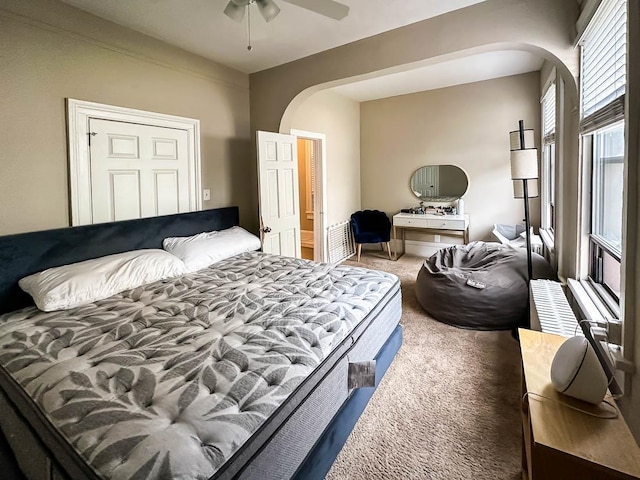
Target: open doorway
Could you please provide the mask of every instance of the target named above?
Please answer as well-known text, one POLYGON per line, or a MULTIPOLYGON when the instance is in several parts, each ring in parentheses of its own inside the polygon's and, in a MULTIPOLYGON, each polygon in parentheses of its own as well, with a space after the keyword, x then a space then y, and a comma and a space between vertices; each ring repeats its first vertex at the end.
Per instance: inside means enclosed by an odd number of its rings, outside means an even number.
POLYGON ((291 130, 291 134, 297 137, 299 195, 301 253, 303 258, 318 261, 327 261, 326 254, 326 230, 324 222, 326 215, 326 202, 325 135, 317 133, 297 130, 291 130))
POLYGON ((314 223, 315 207, 314 209, 315 187, 314 183, 315 175, 314 148, 314 140, 300 137, 297 140, 298 168, 300 219, 301 254, 303 259, 315 260, 314 235, 314 223))

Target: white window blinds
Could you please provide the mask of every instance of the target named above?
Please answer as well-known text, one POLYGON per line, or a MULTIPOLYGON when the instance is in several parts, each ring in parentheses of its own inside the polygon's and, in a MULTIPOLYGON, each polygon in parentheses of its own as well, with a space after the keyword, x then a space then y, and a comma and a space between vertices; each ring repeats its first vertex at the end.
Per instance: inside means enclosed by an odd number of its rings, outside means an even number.
POLYGON ((556 88, 555 83, 552 83, 544 96, 542 101, 543 133, 543 143, 554 143, 555 139, 556 111, 556 88))
POLYGON ((626 0, 604 0, 588 26, 582 44, 581 93, 581 118, 585 120, 596 112, 610 105, 623 96, 626 82, 626 0))

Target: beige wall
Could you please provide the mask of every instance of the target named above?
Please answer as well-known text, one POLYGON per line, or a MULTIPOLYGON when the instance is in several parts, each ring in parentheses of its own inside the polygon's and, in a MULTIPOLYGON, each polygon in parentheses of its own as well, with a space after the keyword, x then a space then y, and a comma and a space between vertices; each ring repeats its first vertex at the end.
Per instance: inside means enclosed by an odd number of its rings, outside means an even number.
POLYGON ((575 24, 578 13, 578 6, 575 0, 487 0, 487 1, 358 41, 250 75, 251 87, 251 128, 273 130, 280 126, 285 130, 290 127, 287 121, 280 123, 291 102, 302 92, 310 88, 309 93, 323 88, 377 75, 382 71, 390 72, 410 69, 416 66, 436 62, 440 59, 461 57, 475 52, 514 48, 532 51, 561 65, 562 73, 577 72, 578 58, 573 47, 575 24))
POLYGON ((4 0, 0 6, 0 72, 2 125, 0 139, 0 234, 69 226, 67 146, 65 124, 65 98, 73 98, 200 119, 201 133, 203 188, 211 189, 211 200, 203 203, 205 208, 239 204, 243 224, 253 229, 256 223, 255 160, 250 157, 248 76, 98 18, 56 1, 32 0, 28 2, 4 0))
POLYGON ((315 94, 298 107, 295 113, 291 128, 325 134, 326 140, 327 210, 324 224, 328 226, 348 219, 352 213, 359 210, 361 204, 360 181, 360 104, 337 93, 325 91, 315 94))
MULTIPOLYGON (((391 216, 401 209, 417 205, 418 201, 409 188, 410 175, 422 165, 451 164, 461 167, 469 176, 469 188, 464 196, 466 213, 470 215, 470 240, 489 240, 493 223, 519 224, 524 216, 522 200, 514 199, 509 160, 509 131, 516 130, 520 119, 525 120, 525 126, 539 130, 540 115, 539 92, 539 72, 526 74, 361 103, 361 173, 362 207, 384 210, 391 216)), ((531 200, 533 225, 539 226, 539 199, 531 200)))
POLYGON ((578 16, 578 5, 575 0, 488 0, 481 3, 358 41, 270 69, 250 75, 251 93, 251 129, 288 131, 298 104, 317 91, 353 81, 404 70, 485 51, 505 49, 520 49, 534 52, 552 63, 566 86, 563 91, 564 119, 559 123, 557 135, 562 146, 558 155, 562 164, 558 181, 571 196, 569 201, 558 200, 559 221, 556 238, 560 247, 557 252, 560 272, 564 277, 577 275, 577 243, 580 227, 576 210, 575 194, 579 191, 577 100, 577 86, 574 74, 578 71, 579 56, 573 45, 575 37, 575 23, 578 16))

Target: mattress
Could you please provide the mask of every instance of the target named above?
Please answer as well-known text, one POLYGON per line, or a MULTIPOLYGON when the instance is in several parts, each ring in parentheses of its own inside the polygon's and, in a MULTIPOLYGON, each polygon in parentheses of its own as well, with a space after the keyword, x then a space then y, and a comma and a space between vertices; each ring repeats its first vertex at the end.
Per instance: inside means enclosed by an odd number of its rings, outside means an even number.
POLYGON ((43 313, 32 307, 0 316, 0 382, 7 395, 71 478, 226 478, 239 474, 249 476, 264 451, 282 434, 304 400, 320 392, 319 381, 340 371, 335 365, 357 357, 356 341, 384 310, 384 333, 357 347, 373 351, 394 329, 399 317, 399 290, 397 277, 380 272, 255 253, 239 255, 191 275, 160 282, 123 293, 88 306, 62 312, 43 313))

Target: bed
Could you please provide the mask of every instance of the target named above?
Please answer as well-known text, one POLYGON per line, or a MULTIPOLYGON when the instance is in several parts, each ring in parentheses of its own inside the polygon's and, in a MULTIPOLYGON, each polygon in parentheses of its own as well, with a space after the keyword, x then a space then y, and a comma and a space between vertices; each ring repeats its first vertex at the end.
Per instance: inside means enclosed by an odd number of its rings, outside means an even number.
POLYGON ((391 275, 364 269, 323 264, 253 252, 236 255, 197 272, 132 289, 83 307, 49 313, 39 311, 16 285, 19 278, 50 267, 140 248, 159 248, 163 238, 224 229, 239 224, 237 207, 185 214, 0 237, 0 425, 26 477, 39 479, 230 478, 323 478, 374 391, 372 387, 349 389, 347 379, 351 366, 375 359, 376 386, 400 347, 402 337, 399 279, 391 275))

